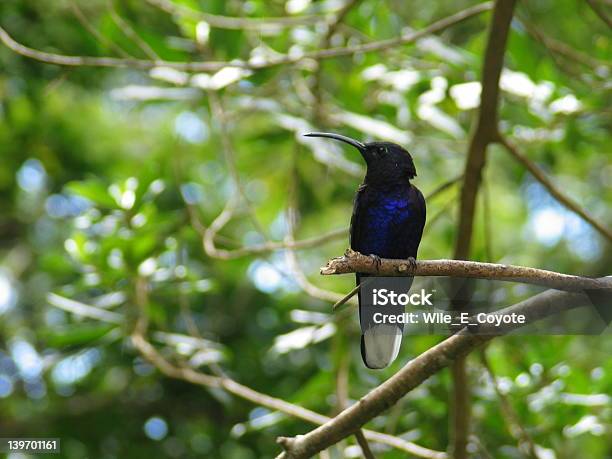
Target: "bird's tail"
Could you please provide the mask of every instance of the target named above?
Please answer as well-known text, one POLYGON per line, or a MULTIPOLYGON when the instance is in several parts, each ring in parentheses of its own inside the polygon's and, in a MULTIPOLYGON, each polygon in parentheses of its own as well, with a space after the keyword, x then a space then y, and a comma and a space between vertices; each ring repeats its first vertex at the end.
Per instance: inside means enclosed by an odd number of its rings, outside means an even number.
MULTIPOLYGON (((366 366, 371 369, 382 369, 387 367, 397 358, 401 344, 403 332, 403 325, 387 324, 372 325, 364 331, 362 326, 361 345, 361 352, 363 361, 366 366)), ((358 295, 360 318, 365 316, 362 309, 367 307, 362 299, 362 290, 360 290, 358 295)), ((364 274, 356 274, 356 283, 359 284, 363 278, 368 276, 364 274)), ((413 283, 411 277, 409 282, 413 283)))

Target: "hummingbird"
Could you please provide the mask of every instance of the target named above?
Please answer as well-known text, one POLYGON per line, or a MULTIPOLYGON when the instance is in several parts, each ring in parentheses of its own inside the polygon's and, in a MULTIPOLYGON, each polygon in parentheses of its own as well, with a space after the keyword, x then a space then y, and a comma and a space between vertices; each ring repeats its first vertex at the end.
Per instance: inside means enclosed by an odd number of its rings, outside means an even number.
MULTIPOLYGON (((418 188, 410 182, 417 176, 413 160, 409 152, 401 146, 390 142, 374 142, 364 143, 337 133, 313 132, 304 135, 310 137, 323 137, 341 141, 354 147, 359 151, 367 166, 366 175, 355 196, 350 226, 350 248, 372 258, 378 264, 381 258, 406 259, 412 264, 416 263, 417 253, 426 219, 426 205, 424 197, 418 188)), ((396 358, 399 352, 403 333, 403 324, 378 324, 361 331, 361 353, 364 364, 370 369, 381 369, 390 365, 396 358)), ((358 295, 360 317, 365 314, 361 289, 358 295)), ((356 282, 358 286, 370 274, 363 273, 356 273, 356 282)), ((407 277, 408 289, 412 285, 413 277, 407 277)))

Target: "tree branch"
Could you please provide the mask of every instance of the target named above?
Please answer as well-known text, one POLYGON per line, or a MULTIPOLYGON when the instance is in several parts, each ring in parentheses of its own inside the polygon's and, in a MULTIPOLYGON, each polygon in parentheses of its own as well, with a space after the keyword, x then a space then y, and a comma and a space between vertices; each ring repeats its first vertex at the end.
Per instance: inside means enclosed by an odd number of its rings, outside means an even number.
POLYGON ((148 60, 132 58, 123 58, 79 56, 66 55, 46 52, 28 47, 16 41, 8 34, 4 28, 0 27, 0 41, 14 52, 23 56, 42 62, 56 65, 77 67, 80 66, 132 68, 146 70, 159 66, 165 66, 186 71, 216 71, 230 64, 223 62, 180 62, 157 60, 148 60))
POLYGON ((69 3, 73 13, 77 19, 81 24, 100 44, 105 45, 112 49, 116 52, 121 56, 128 59, 131 57, 126 51, 117 44, 105 36, 96 29, 91 23, 83 12, 75 2, 72 0, 69 3))
MULTIPOLYGON (((397 373, 363 397, 356 403, 328 422, 306 434, 291 438, 280 438, 279 442, 286 451, 277 457, 281 459, 300 459, 309 457, 350 435, 357 429, 393 405, 408 392, 417 387, 429 377, 493 338, 521 327, 526 324, 508 323, 498 327, 491 325, 483 325, 478 329, 482 334, 475 335, 465 329, 426 351, 408 363, 397 373)), ((500 311, 495 314, 524 314, 528 324, 554 314, 578 307, 586 297, 580 293, 563 292, 548 290, 500 311)), ((612 278, 599 279, 607 289, 612 287, 612 278)))
POLYGON ((504 137, 500 135, 498 139, 499 141, 513 157, 521 163, 534 177, 537 181, 541 183, 558 202, 571 211, 575 213, 594 228, 603 236, 609 240, 607 241, 612 241, 612 231, 594 218, 582 207, 577 203, 567 196, 560 190, 554 184, 536 164, 531 161, 523 154, 508 140, 504 137))
POLYGON ((497 110, 499 95, 499 81, 503 64, 506 44, 509 32, 515 4, 515 0, 497 0, 495 6, 490 26, 481 79, 482 90, 480 107, 477 122, 470 141, 464 173, 464 179, 460 202, 460 217, 457 242, 455 249, 455 258, 464 259, 468 257, 470 251, 476 200, 488 145, 497 140, 498 122, 497 110))
POLYGON ((178 70, 198 72, 216 71, 228 66, 245 68, 254 70, 282 65, 294 64, 305 59, 327 59, 363 53, 375 52, 390 48, 412 43, 428 35, 440 32, 451 26, 491 9, 492 5, 489 1, 474 6, 435 22, 421 30, 404 34, 400 37, 351 46, 330 48, 310 52, 295 56, 282 55, 263 62, 247 62, 239 60, 230 61, 182 62, 158 60, 124 59, 107 57, 73 56, 46 52, 28 47, 16 41, 8 34, 4 28, 0 27, 0 40, 10 49, 16 53, 46 63, 67 66, 122 67, 129 67, 144 70, 160 66, 170 67, 178 70))
POLYGON ((63 297, 53 293, 49 293, 47 296, 48 303, 53 306, 74 314, 117 325, 123 324, 125 319, 122 314, 88 305, 74 300, 63 297))
POLYGON ((599 18, 610 28, 612 28, 612 19, 609 18, 606 13, 603 9, 597 2, 596 0, 587 0, 587 2, 590 7, 599 18))
POLYGON ((605 288, 605 283, 598 279, 565 274, 529 267, 479 262, 458 260, 416 260, 416 269, 412 269, 409 260, 391 259, 380 259, 380 263, 373 263, 372 258, 355 251, 348 249, 344 256, 331 259, 321 270, 322 275, 344 274, 357 272, 385 276, 442 276, 499 280, 533 284, 570 292, 580 291, 586 289, 596 289, 605 288))
MULTIPOLYGON (((343 294, 321 288, 311 283, 302 269, 297 258, 297 254, 293 248, 288 248, 285 253, 285 259, 293 277, 292 278, 305 293, 314 298, 329 302, 336 303, 340 301, 344 298, 343 294)), ((293 231, 291 228, 286 240, 287 245, 294 242, 292 233, 293 231)))
POLYGON ((527 431, 520 422, 519 416, 514 409, 510 401, 500 388, 496 377, 486 355, 486 349, 482 348, 480 355, 481 361, 490 379, 501 406, 502 415, 505 417, 507 426, 510 433, 519 443, 519 449, 525 453, 529 457, 533 459, 539 459, 535 447, 533 440, 527 431))
MULTIPOLYGON (((348 384, 349 380, 349 365, 350 353, 347 353, 340 356, 336 374, 336 402, 339 412, 347 408, 348 404, 349 392, 348 384)), ((358 429, 354 435, 365 459, 375 459, 370 447, 363 433, 362 429, 358 429)))
MULTIPOLYGON (((222 389, 234 395, 258 405, 281 412, 293 417, 318 425, 331 421, 331 418, 302 407, 256 391, 235 381, 227 376, 215 376, 202 373, 189 368, 175 365, 162 356, 146 338, 147 326, 147 320, 142 311, 145 305, 140 305, 140 315, 131 337, 132 343, 141 354, 162 373, 169 377, 181 380, 204 387, 222 389)), ((446 459, 447 455, 442 452, 432 450, 394 436, 370 430, 364 430, 364 436, 369 440, 396 448, 415 456, 427 459, 446 459)))
MULTIPOLYGON (((497 111, 499 95, 499 80, 503 66, 505 51, 516 0, 496 0, 489 28, 481 78, 482 93, 478 116, 468 149, 464 172, 464 180, 460 198, 459 223, 454 255, 455 259, 465 259, 469 257, 472 239, 476 201, 486 157, 487 146, 495 140, 498 129, 498 116, 497 111)), ((466 364, 465 359, 459 359, 453 364, 452 371, 453 385, 451 427, 452 455, 457 459, 466 459, 470 419, 470 404, 469 383, 467 379, 466 364)))
MULTIPOLYGON (((327 23, 327 30, 325 32, 320 44, 321 48, 328 48, 332 37, 344 19, 353 8, 357 5, 360 0, 346 0, 345 4, 342 7, 327 23)), ((313 77, 314 82, 312 86, 312 93, 314 97, 313 106, 314 119, 320 123, 324 118, 322 103, 323 96, 322 91, 322 75, 323 66, 321 62, 318 62, 313 77)))
MULTIPOLYGON (((202 237, 204 250, 207 255, 213 258, 228 260, 286 249, 295 250, 317 247, 328 242, 346 237, 349 232, 349 228, 340 228, 332 230, 315 237, 298 240, 287 238, 283 241, 270 241, 236 248, 230 250, 218 248, 214 241, 223 237, 218 234, 232 218, 239 203, 232 197, 220 215, 213 221, 209 227, 205 227, 199 219, 193 206, 188 204, 187 208, 192 225, 202 237)), ((461 180, 461 175, 443 183, 427 195, 426 199, 430 200, 461 180)))
POLYGON ((610 63, 596 59, 587 54, 577 50, 563 42, 560 41, 547 35, 539 28, 535 26, 525 19, 521 19, 521 22, 525 28, 526 31, 546 48, 575 62, 585 66, 599 74, 598 70, 610 66, 610 63))
POLYGON ((140 37, 132 27, 119 13, 116 9, 113 2, 115 0, 107 0, 107 4, 112 20, 127 38, 131 39, 141 50, 147 57, 153 60, 160 60, 159 56, 145 40, 140 37))
POLYGON ((192 19, 199 20, 207 22, 211 26, 217 28, 241 30, 260 30, 274 28, 288 28, 300 25, 314 24, 321 20, 321 16, 313 15, 294 17, 257 18, 222 16, 195 10, 186 6, 180 4, 176 4, 169 0, 145 0, 150 4, 170 14, 188 17, 192 19))

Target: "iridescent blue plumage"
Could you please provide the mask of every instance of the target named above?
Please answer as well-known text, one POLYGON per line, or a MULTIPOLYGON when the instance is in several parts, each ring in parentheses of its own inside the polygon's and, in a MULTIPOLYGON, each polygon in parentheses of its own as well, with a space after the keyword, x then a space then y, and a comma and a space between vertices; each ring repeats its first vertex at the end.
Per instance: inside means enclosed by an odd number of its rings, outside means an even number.
POLYGON ((396 252, 395 243, 394 230, 407 224, 411 214, 410 203, 408 198, 396 192, 373 192, 377 195, 374 200, 378 202, 365 210, 364 222, 365 230, 359 245, 363 253, 376 254, 382 258, 387 258, 396 252))
POLYGON ((407 181, 404 183, 388 184, 383 188, 367 184, 361 186, 356 196, 351 224, 351 248, 364 254, 377 256, 383 258, 391 258, 406 259, 411 257, 416 258, 425 220, 425 203, 421 192, 407 181))

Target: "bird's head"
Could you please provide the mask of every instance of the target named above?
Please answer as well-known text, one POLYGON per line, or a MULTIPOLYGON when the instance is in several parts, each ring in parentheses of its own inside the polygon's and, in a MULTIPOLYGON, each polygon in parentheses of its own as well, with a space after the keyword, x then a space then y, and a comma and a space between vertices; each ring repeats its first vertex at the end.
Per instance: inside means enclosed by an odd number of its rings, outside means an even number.
POLYGON ((358 149, 365 161, 367 166, 366 183, 381 185, 400 182, 412 179, 417 175, 413 160, 409 152, 399 145, 389 142, 375 142, 363 143, 348 137, 333 133, 313 132, 304 135, 310 137, 326 137, 344 142, 358 149))

